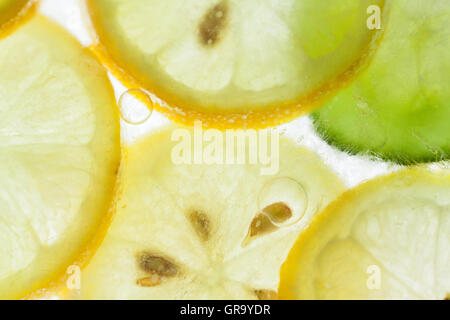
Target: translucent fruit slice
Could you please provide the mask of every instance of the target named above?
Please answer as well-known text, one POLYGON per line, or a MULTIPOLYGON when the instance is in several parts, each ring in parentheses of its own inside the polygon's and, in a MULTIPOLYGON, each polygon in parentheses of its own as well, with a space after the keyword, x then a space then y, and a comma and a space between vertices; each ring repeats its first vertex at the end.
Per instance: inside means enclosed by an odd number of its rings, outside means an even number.
MULTIPOLYGON (((117 202, 115 218, 104 241, 89 265, 82 273, 81 292, 82 298, 95 299, 232 299, 275 298, 280 267, 297 235, 309 222, 315 212, 341 193, 343 186, 333 173, 328 170, 316 155, 288 140, 281 139, 279 157, 279 172, 273 176, 261 175, 261 169, 266 166, 255 164, 219 164, 207 161, 212 144, 205 144, 204 154, 207 164, 184 164, 179 158, 187 155, 191 146, 187 139, 196 138, 189 129, 173 128, 161 131, 129 147, 120 180, 121 194, 117 202)), ((217 142, 225 136, 219 131, 205 133, 217 142)), ((255 150, 252 146, 247 148, 247 157, 255 150)), ((196 157, 200 154, 192 149, 191 155, 196 157)))
POLYGON ((33 13, 36 3, 39 1, 35 0, 0 0, 0 38, 4 36, 8 30, 18 25, 20 21, 29 16, 32 11, 33 13))
POLYGON ((448 271, 450 267, 450 171, 429 171, 418 169, 410 169, 386 177, 378 178, 344 194, 324 211, 315 217, 309 228, 301 234, 282 268, 279 292, 281 298, 288 299, 444 299, 450 291, 450 276, 448 271))
POLYGON ((312 115, 318 131, 327 141, 343 150, 353 153, 368 153, 384 159, 404 164, 419 162, 444 160, 450 158, 450 39, 450 7, 447 0, 428 1, 424 0, 398 0, 391 3, 389 20, 384 37, 368 69, 349 87, 342 91, 328 103, 312 115))
POLYGON ((105 71, 92 55, 84 49, 66 31, 37 15, 14 33, 0 41, 0 253, 0 298, 17 298, 44 287, 64 273, 68 265, 74 262, 97 231, 109 208, 120 158, 119 118, 115 106, 114 94, 105 71))
POLYGON ((88 0, 88 6, 98 37, 95 50, 123 81, 132 86, 142 86, 166 102, 158 109, 181 121, 191 122, 195 119, 201 119, 211 125, 226 127, 253 126, 266 126, 295 116, 306 111, 353 76, 370 55, 381 31, 367 29, 367 7, 377 4, 382 11, 385 0, 348 0, 338 1, 294 0, 284 1, 262 0, 201 0, 189 1, 167 0, 88 0))

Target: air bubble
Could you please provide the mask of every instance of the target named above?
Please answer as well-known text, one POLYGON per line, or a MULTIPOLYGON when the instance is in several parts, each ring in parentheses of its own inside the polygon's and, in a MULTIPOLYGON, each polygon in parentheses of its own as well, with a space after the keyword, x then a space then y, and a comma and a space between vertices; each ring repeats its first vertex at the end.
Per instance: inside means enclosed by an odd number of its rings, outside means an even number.
POLYGON ((276 178, 266 183, 259 193, 258 200, 258 210, 263 214, 265 214, 276 227, 284 227, 293 225, 300 221, 303 217, 305 215, 308 204, 308 198, 307 193, 302 184, 294 179, 287 177, 283 177, 279 178, 276 178), (273 209, 278 207, 284 211, 281 216, 286 216, 286 207, 290 209, 290 217, 286 219, 281 219, 273 213, 273 209))
POLYGON ((149 119, 153 111, 153 103, 148 94, 142 90, 136 89, 131 89, 126 91, 120 96, 119 101, 119 111, 122 119, 126 122, 130 124, 136 125, 144 123, 145 121, 149 119))

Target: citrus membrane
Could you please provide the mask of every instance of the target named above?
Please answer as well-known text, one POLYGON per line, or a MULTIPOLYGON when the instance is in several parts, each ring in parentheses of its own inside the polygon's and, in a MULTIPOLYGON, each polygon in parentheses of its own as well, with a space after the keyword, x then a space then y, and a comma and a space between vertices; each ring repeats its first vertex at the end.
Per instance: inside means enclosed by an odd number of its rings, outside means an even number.
MULTIPOLYGON (((116 203, 115 217, 104 241, 89 264, 82 272, 81 295, 82 299, 275 299, 280 266, 300 231, 308 224, 315 212, 339 195, 343 189, 343 185, 315 154, 283 138, 280 143, 279 170, 275 175, 261 175, 262 164, 228 164, 178 161, 176 156, 181 153, 180 144, 190 143, 177 140, 182 136, 192 137, 192 129, 169 127, 159 131, 127 148, 120 180, 120 194, 116 203), (279 227, 274 225, 268 217, 279 222, 298 215, 297 223, 279 227), (282 181, 285 177, 296 182, 296 186, 282 181), (273 182, 278 186, 277 190, 270 187, 273 182)), ((254 146, 247 145, 247 157, 254 146)), ((214 136, 222 136, 221 131, 213 131, 214 136)), ((206 143, 204 153, 208 152, 206 143)))
POLYGON ((382 31, 368 29, 367 24, 369 6, 377 5, 383 15, 385 0, 345 0, 341 1, 291 0, 287 1, 259 0, 198 0, 189 2, 173 0, 87 0, 88 7, 97 35, 94 49, 122 81, 132 86, 140 85, 164 101, 158 108, 176 120, 190 123, 199 118, 207 124, 220 127, 263 126, 303 113, 351 78, 361 67, 371 54, 382 31))
POLYGON ((367 153, 383 159, 403 164, 444 160, 450 158, 450 27, 448 23, 450 19, 450 8, 446 0, 429 1, 423 0, 395 0, 390 5, 390 16, 383 39, 368 69, 361 74, 355 82, 336 96, 328 103, 313 114, 315 125, 319 133, 330 143, 350 153, 367 153))
POLYGON ((0 40, 0 257, 0 299, 23 297, 33 291, 46 287, 64 273, 68 265, 74 262, 83 251, 105 218, 111 201, 120 157, 119 117, 115 107, 114 94, 105 71, 88 50, 82 48, 67 32, 41 16, 36 16, 7 37, 0 40))
POLYGON ((38 0, 0 0, 0 38, 4 36, 12 27, 17 26, 20 21, 29 16, 29 13, 33 12, 36 4, 38 0))
POLYGON ((409 169, 384 177, 377 178, 347 192, 316 216, 308 229, 300 235, 282 268, 279 290, 280 298, 287 299, 444 299, 450 291, 450 276, 448 272, 450 265, 450 172, 446 170, 429 171, 425 169, 409 169))

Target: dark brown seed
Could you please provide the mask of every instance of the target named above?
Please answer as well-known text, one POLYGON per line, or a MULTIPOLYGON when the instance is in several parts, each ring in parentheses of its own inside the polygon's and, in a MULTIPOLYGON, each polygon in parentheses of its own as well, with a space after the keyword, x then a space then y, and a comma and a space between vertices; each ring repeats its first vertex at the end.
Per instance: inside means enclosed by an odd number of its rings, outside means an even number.
POLYGON ((228 18, 228 4, 226 0, 224 0, 211 8, 206 12, 201 21, 198 27, 199 31, 199 39, 202 44, 209 47, 213 46, 219 42, 225 28, 227 24, 228 18))
POLYGON ((278 202, 272 204, 268 206, 263 209, 263 213, 259 213, 252 221, 246 238, 243 242, 242 246, 247 246, 252 240, 258 237, 272 232, 278 229, 278 226, 272 222, 282 223, 292 217, 292 211, 287 205, 282 202, 278 202))
POLYGON ((255 294, 259 300, 276 300, 278 295, 276 294, 278 293, 272 290, 254 290, 255 294))
POLYGON ((208 217, 205 213, 198 211, 192 211, 189 215, 189 219, 191 223, 196 231, 198 235, 203 241, 207 241, 209 239, 210 235, 210 231, 211 225, 210 221, 208 217))
POLYGON ((147 252, 142 252, 138 254, 138 265, 141 270, 149 274, 153 275, 157 275, 161 277, 173 277, 178 273, 177 266, 164 257, 147 252))
POLYGON ((276 230, 277 228, 270 220, 266 215, 262 214, 258 214, 253 220, 250 226, 248 233, 246 237, 243 241, 242 246, 244 247, 251 243, 253 240, 263 235, 267 234, 276 230))
POLYGON ((278 223, 282 223, 291 218, 292 216, 292 210, 285 203, 281 202, 277 202, 270 205, 264 208, 263 211, 265 213, 271 217, 274 222, 278 223))
POLYGON ((159 275, 154 274, 153 276, 141 278, 136 281, 136 284, 142 287, 153 287, 158 285, 162 283, 164 279, 164 278, 159 276, 159 275))
POLYGON ((253 220, 250 227, 249 234, 250 237, 254 237, 263 235, 272 232, 278 228, 270 221, 270 220, 266 215, 262 214, 258 214, 253 220))

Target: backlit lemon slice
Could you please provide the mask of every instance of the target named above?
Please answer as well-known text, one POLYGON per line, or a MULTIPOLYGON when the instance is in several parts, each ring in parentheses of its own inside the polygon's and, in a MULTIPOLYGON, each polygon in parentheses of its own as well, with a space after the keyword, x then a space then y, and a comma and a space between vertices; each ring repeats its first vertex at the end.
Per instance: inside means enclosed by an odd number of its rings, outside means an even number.
MULTIPOLYGON (((280 266, 299 232, 308 224, 315 212, 337 196, 343 189, 342 184, 315 154, 283 138, 280 145, 278 172, 272 175, 261 175, 262 164, 225 164, 197 162, 185 163, 178 158, 179 153, 188 152, 188 140, 176 142, 181 136, 193 137, 192 131, 181 128, 173 128, 156 133, 132 146, 128 150, 120 181, 121 193, 117 202, 115 218, 104 241, 88 266, 82 273, 81 292, 83 299, 265 299, 276 297, 280 266)), ((256 149, 252 146, 247 145, 247 157, 256 149)), ((208 135, 223 137, 220 132, 209 132, 208 135)), ((204 155, 212 148, 205 145, 204 155)), ((192 150, 192 157, 198 157, 199 153, 192 150)))
MULTIPOLYGON (((64 273, 66 269, 83 251, 107 214, 111 199, 120 158, 119 120, 113 93, 106 74, 98 62, 65 31, 42 17, 37 16, 13 33, 0 41, 0 249, 0 298, 17 298, 48 285, 64 273)), ((87 251, 83 259, 89 256, 87 251)))
POLYGON ((284 1, 262 0, 198 0, 192 1, 160 0, 88 0, 88 7, 98 37, 94 46, 96 51, 124 82, 131 86, 142 86, 166 102, 157 108, 178 120, 191 123, 196 118, 216 127, 266 126, 298 115, 319 104, 322 99, 349 80, 361 67, 373 51, 381 30, 368 28, 367 20, 371 18, 367 12, 370 6, 377 6, 383 20, 384 0, 345 0, 341 1, 293 0, 284 1))
POLYGON ((450 190, 450 172, 445 170, 435 172, 416 169, 411 169, 386 177, 378 178, 344 194, 339 200, 333 203, 323 212, 316 216, 310 227, 301 235, 282 268, 279 292, 281 298, 288 299, 444 299, 450 291, 450 190))

